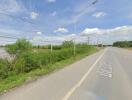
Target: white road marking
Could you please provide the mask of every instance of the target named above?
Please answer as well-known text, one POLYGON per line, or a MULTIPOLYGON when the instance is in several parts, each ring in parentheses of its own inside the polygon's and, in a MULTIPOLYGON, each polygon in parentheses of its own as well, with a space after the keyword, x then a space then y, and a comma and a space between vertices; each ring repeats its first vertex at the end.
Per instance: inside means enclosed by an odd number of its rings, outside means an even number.
POLYGON ((94 68, 95 66, 100 60, 104 55, 106 51, 106 48, 105 50, 102 54, 100 57, 99 55, 99 57, 95 62, 90 68, 84 75, 81 79, 75 86, 71 88, 69 92, 64 96, 62 100, 68 100, 70 97, 78 87, 82 86, 81 85, 90 73, 94 68))

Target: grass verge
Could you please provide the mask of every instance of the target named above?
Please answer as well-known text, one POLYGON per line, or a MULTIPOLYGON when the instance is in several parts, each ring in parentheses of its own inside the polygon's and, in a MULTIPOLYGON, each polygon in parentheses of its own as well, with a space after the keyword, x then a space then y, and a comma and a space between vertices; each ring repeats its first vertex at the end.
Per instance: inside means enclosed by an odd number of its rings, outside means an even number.
POLYGON ((46 75, 51 73, 52 72, 62 68, 75 62, 82 59, 83 58, 96 52, 100 50, 94 49, 92 50, 87 53, 76 55, 75 57, 71 57, 70 59, 63 60, 54 64, 50 64, 47 66, 33 70, 32 71, 28 73, 24 73, 16 75, 9 76, 9 77, 1 81, 0 82, 0 94, 2 94, 15 87, 22 85, 24 82, 25 84, 34 80, 43 75, 46 75))

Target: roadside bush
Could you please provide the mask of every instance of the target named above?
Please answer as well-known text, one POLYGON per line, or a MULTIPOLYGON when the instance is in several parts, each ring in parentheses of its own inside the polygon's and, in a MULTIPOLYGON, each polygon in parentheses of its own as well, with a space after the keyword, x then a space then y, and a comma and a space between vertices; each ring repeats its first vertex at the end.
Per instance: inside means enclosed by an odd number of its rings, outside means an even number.
POLYGON ((16 54, 17 48, 18 47, 14 44, 10 45, 7 45, 6 48, 7 52, 11 54, 16 54))
POLYGON ((9 72, 10 72, 10 62, 9 64, 8 60, 6 60, 0 59, 0 80, 6 78, 7 77, 9 72))
POLYGON ((17 73, 22 72, 28 72, 39 67, 40 66, 38 56, 37 54, 30 51, 26 52, 25 52, 21 54, 20 54, 14 62, 14 68, 17 73))
POLYGON ((19 73, 25 72, 26 70, 25 62, 24 58, 19 58, 21 57, 17 58, 18 59, 14 60, 12 67, 13 65, 13 71, 18 74, 19 73))
MULTIPOLYGON (((12 74, 27 73, 35 69, 45 67, 45 69, 47 65, 56 63, 57 62, 68 59, 68 58, 76 56, 74 55, 73 46, 73 42, 71 41, 66 41, 60 46, 53 46, 53 52, 52 52, 49 50, 45 51, 47 52, 42 52, 43 49, 41 51, 35 52, 32 50, 30 50, 32 45, 27 41, 25 40, 18 40, 15 44, 7 46, 9 50, 11 50, 12 53, 18 53, 17 57, 10 63, 8 61, 0 60, 0 74, 1 78, 5 78, 9 75, 9 71, 10 72, 14 73, 12 74), (11 68, 10 66, 11 63, 11 68)), ((93 48, 95 47, 85 44, 77 44, 76 47, 76 55, 90 52, 95 49, 93 48)), ((46 48, 51 46, 41 46, 37 48, 46 48)), ((37 47, 35 46, 34 46, 33 49, 37 47)))
POLYGON ((55 51, 51 53, 52 52, 44 52, 46 53, 42 52, 38 52, 37 53, 35 52, 30 51, 26 52, 25 52, 18 56, 16 60, 14 60, 14 64, 13 66, 15 67, 13 67, 16 73, 28 72, 34 69, 41 68, 43 66, 47 66, 48 64, 52 64, 59 61, 64 60, 73 56, 73 52, 71 48, 67 48, 69 49, 63 49, 59 51, 55 51))
POLYGON ((51 60, 51 53, 49 52, 43 53, 45 52, 38 52, 40 53, 36 53, 34 56, 36 57, 38 65, 40 66, 38 67, 44 66, 49 64, 51 60))
POLYGON ((17 43, 11 44, 6 46, 7 49, 6 50, 11 54, 15 54, 23 52, 31 49, 32 48, 32 44, 28 41, 25 39, 19 39, 15 42, 17 43))

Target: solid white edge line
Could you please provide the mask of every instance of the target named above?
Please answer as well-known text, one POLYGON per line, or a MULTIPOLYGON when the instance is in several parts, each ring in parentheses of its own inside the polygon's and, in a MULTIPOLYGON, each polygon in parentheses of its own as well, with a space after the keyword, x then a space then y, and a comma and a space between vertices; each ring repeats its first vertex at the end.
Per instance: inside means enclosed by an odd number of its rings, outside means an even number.
POLYGON ((94 68, 95 66, 100 60, 104 55, 106 51, 106 50, 102 53, 103 54, 99 56, 99 57, 95 62, 84 75, 81 79, 75 86, 71 88, 69 92, 64 96, 62 100, 68 100, 70 97, 78 87, 82 86, 81 85, 90 73, 94 68))

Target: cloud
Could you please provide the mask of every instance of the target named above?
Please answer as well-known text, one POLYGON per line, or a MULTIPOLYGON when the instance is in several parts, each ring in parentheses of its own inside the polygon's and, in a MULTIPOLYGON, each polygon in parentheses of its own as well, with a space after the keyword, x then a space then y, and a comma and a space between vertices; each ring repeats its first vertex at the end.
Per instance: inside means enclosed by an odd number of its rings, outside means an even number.
POLYGON ((53 31, 56 33, 59 32, 64 33, 68 32, 68 29, 64 28, 58 28, 58 29, 53 31))
POLYGON ((115 41, 122 40, 131 40, 132 38, 132 26, 119 26, 121 27, 117 27, 109 29, 92 28, 87 28, 83 30, 80 34, 72 34, 57 36, 43 36, 45 37, 39 36, 33 38, 34 42, 36 41, 43 42, 45 44, 49 44, 51 43, 56 44, 60 44, 64 41, 69 40, 67 41, 75 39, 76 43, 87 43, 87 37, 84 36, 90 35, 90 43, 95 43, 93 44, 97 43, 97 39, 98 41, 98 42, 102 43, 102 42, 107 44, 111 44, 115 41))
POLYGON ((8 28, 0 28, 0 35, 7 35, 5 36, 12 35, 19 35, 23 32, 20 31, 8 28))
POLYGON ((47 0, 47 2, 51 3, 55 3, 57 1, 55 0, 47 0))
POLYGON ((99 35, 107 34, 110 35, 114 34, 118 35, 116 34, 121 35, 125 35, 132 34, 132 26, 121 26, 119 27, 118 27, 110 29, 106 29, 92 28, 87 28, 83 30, 80 34, 83 35, 90 35, 94 34, 99 35))
POLYGON ((0 12, 13 13, 17 12, 22 10, 23 6, 20 2, 19 4, 16 0, 1 0, 0 5, 0 12))
POLYGON ((96 18, 100 18, 106 16, 106 13, 104 12, 97 12, 92 15, 92 16, 96 18))
POLYGON ((42 32, 38 31, 37 33, 38 35, 42 35, 42 32))
POLYGON ((39 14, 35 12, 31 12, 30 14, 30 18, 34 20, 34 19, 38 19, 36 18, 40 15, 39 14))
POLYGON ((106 29, 96 28, 88 28, 84 29, 81 33, 80 31, 80 36, 85 36, 83 37, 87 36, 91 36, 89 37, 94 39, 91 40, 94 41, 100 40, 100 42, 102 42, 106 44, 111 44, 116 41, 127 40, 132 40, 132 26, 127 26, 128 25, 124 26, 121 26, 113 28, 106 29))
POLYGON ((3 45, 13 43, 17 40, 15 39, 22 38, 24 37, 23 33, 25 32, 22 32, 22 31, 9 28, 0 28, 0 45, 3 45))
POLYGON ((64 41, 69 41, 74 39, 74 41, 75 39, 77 43, 78 41, 78 43, 83 41, 85 40, 81 38, 85 38, 83 37, 78 36, 80 35, 72 34, 68 34, 68 35, 54 36, 38 36, 32 37, 34 38, 30 41, 33 43, 38 44, 52 44, 50 43, 55 44, 60 44, 64 41))
POLYGON ((17 0, 0 0, 0 20, 7 21, 11 20, 10 21, 12 20, 13 22, 12 18, 13 19, 16 21, 18 19, 24 21, 24 17, 23 19, 24 15, 29 14, 29 11, 28 10, 22 2, 17 0), (21 16, 19 16, 20 13, 21 16))
POLYGON ((56 16, 57 14, 57 12, 55 11, 51 13, 50 12, 50 16, 56 16))
POLYGON ((85 29, 81 32, 82 33, 80 34, 85 36, 86 35, 99 34, 104 34, 101 32, 103 31, 97 28, 87 28, 85 29))

